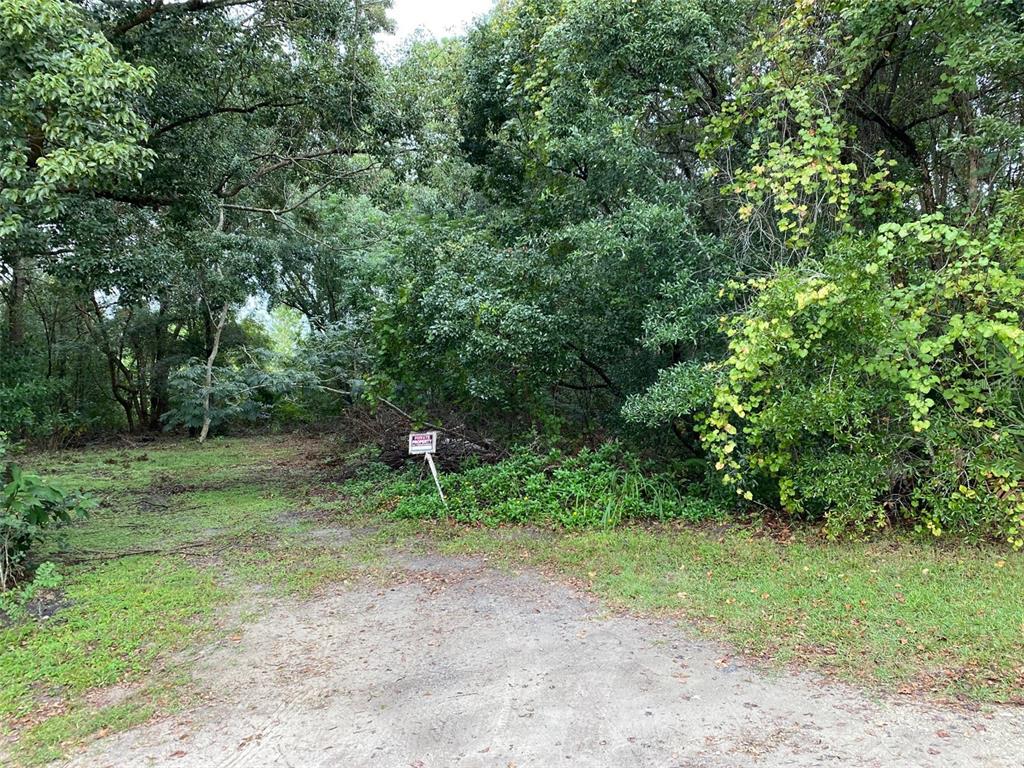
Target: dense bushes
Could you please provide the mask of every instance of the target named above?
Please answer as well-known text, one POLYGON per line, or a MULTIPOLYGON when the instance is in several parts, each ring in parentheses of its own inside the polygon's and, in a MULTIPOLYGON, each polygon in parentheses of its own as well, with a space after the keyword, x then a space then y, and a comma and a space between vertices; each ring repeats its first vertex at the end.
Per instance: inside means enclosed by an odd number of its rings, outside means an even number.
POLYGON ((524 448, 498 464, 473 467, 442 477, 448 505, 442 503, 431 480, 410 481, 391 490, 400 497, 392 512, 398 517, 435 518, 447 517, 461 522, 486 524, 525 523, 573 528, 610 527, 623 522, 650 520, 664 521, 677 520, 699 521, 721 517, 724 509, 702 492, 688 494, 679 477, 657 472, 617 445, 609 443, 595 450, 585 449, 572 456, 556 450, 540 453, 524 448))
MULTIPOLYGON (((1024 47, 1017 16, 998 4, 932 3, 911 6, 836 0, 787 6, 776 24, 765 24, 740 59, 735 98, 709 121, 700 151, 735 206, 734 230, 763 263, 744 265, 721 293, 732 304, 720 314, 728 348, 722 357, 671 366, 645 396, 631 400, 626 412, 638 421, 693 421, 723 482, 743 498, 782 508, 803 519, 822 520, 833 535, 905 522, 932 533, 1000 538, 1019 548, 1024 546, 1024 462, 1021 393, 1024 389, 1024 255, 1018 174, 1004 171, 1020 159, 1004 141, 1021 135, 1019 115, 993 94, 1018 89, 1005 55, 1024 47), (978 49, 979 39, 993 42, 987 54, 978 49)), ((672 341, 682 337, 667 319, 657 319, 672 341)))
POLYGON ((759 287, 748 309, 728 323, 729 350, 714 402, 704 421, 704 437, 725 480, 747 496, 758 495, 800 515, 826 518, 832 531, 878 526, 903 518, 939 535, 943 530, 1005 537, 1016 546, 1024 544, 1020 394, 1024 385, 1024 335, 1019 298, 1024 294, 1024 252, 1019 235, 998 217, 981 239, 933 217, 907 225, 884 225, 873 242, 838 241, 827 258, 784 270, 759 287))
MULTIPOLYGON (((127 427, 230 427, 280 418, 317 420, 364 398, 422 417, 458 411, 512 442, 533 429, 572 445, 620 439, 667 465, 680 458, 707 466, 738 505, 777 508, 838 535, 897 524, 1024 546, 1022 361, 1024 128, 1020 72, 1024 43, 1020 4, 986 0, 833 0, 774 2, 762 0, 508 0, 479 22, 464 40, 415 41, 393 66, 374 61, 370 28, 337 29, 320 62, 297 79, 284 58, 267 54, 254 81, 228 101, 262 104, 268 90, 283 94, 281 112, 217 114, 224 97, 215 71, 166 54, 166 40, 205 50, 211 38, 159 15, 123 55, 155 61, 160 94, 166 77, 197 100, 186 109, 172 99, 143 100, 171 134, 153 146, 158 174, 149 190, 183 190, 185 168, 196 191, 175 202, 119 208, 117 200, 72 200, 81 210, 16 241, 67 255, 27 260, 4 244, 6 303, 22 299, 19 330, 33 373, 0 382, 0 419, 28 436, 99 422, 83 417, 95 386, 127 427), (320 74, 350 72, 360 95, 343 110, 288 113, 296 89, 318 103, 320 74), (289 320, 286 343, 229 310, 263 300, 289 320), (264 164, 269 127, 283 157, 299 145, 301 161, 264 164), (351 45, 367 56, 356 68, 334 66, 334 53, 351 45), (199 144, 210 162, 188 164, 199 144), (180 123, 193 112, 217 120, 180 123)), ((603 451, 572 456, 524 456, 455 477, 450 514, 466 520, 547 520, 567 525, 703 515, 672 482, 603 451)), ((401 507, 410 514, 441 514, 430 493, 417 493, 401 507)), ((218 10, 225 41, 251 34, 218 10)), ((303 40, 310 30, 297 18, 289 33, 303 40)))

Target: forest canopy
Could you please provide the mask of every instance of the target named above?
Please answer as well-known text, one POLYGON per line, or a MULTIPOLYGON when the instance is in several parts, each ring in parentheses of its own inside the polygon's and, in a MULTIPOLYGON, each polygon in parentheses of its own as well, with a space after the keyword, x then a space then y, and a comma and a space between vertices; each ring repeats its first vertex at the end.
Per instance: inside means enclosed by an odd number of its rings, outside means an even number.
POLYGON ((1005 0, 505 0, 460 38, 413 37, 398 54, 382 55, 375 39, 389 28, 388 3, 365 0, 0 0, 0 434, 56 444, 107 431, 191 430, 201 437, 247 424, 321 422, 354 407, 387 402, 419 418, 442 412, 501 426, 507 436, 544 433, 578 444, 616 439, 660 462, 686 462, 694 479, 727 491, 735 510, 770 508, 847 533, 898 524, 1024 545, 1024 6, 1005 0))

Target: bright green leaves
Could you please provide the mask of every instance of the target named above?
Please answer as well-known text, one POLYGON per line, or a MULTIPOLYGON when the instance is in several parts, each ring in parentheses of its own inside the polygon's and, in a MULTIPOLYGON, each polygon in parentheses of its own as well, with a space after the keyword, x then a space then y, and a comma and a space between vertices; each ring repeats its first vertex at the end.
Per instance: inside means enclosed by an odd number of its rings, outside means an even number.
POLYGON ((136 176, 151 162, 152 154, 143 145, 148 128, 135 110, 134 99, 152 86, 154 71, 117 61, 110 45, 101 34, 88 28, 86 20, 72 4, 62 0, 0 0, 0 78, 5 83, 0 102, 0 237, 12 235, 23 226, 54 216, 60 209, 62 195, 101 185, 109 179, 136 176))
POLYGON ((95 500, 68 491, 35 475, 24 473, 15 465, 0 461, 0 476, 6 481, 0 488, 0 591, 13 586, 21 574, 20 569, 30 547, 41 540, 46 530, 66 524, 95 507, 95 500))
POLYGON ((1019 394, 1024 388, 1024 271, 1020 266, 1019 200, 1010 199, 981 235, 947 224, 937 215, 908 223, 882 225, 874 241, 854 240, 836 242, 825 260, 778 271, 772 280, 762 283, 749 309, 727 322, 730 352, 704 424, 704 440, 725 480, 742 494, 774 487, 781 502, 790 512, 825 516, 831 529, 874 526, 902 516, 937 535, 948 530, 1005 537, 1013 546, 1024 546, 1024 467, 1022 463, 1019 394), (897 483, 909 484, 908 495, 885 497, 897 483))
POLYGON ((766 11, 757 36, 737 60, 735 88, 704 132, 700 153, 736 215, 731 230, 756 261, 721 297, 738 302, 738 312, 721 320, 729 350, 720 363, 669 368, 649 394, 651 408, 671 419, 694 418, 720 477, 742 497, 780 505, 793 513, 826 520, 829 530, 866 529, 904 518, 935 534, 945 531, 1000 536, 1021 547, 1024 470, 1019 392, 1024 388, 1022 357, 1024 291, 1019 198, 995 193, 1020 183, 1002 171, 1018 167, 1019 126, 1012 128, 1005 95, 1016 92, 1009 63, 1024 44, 1006 4, 862 2, 855 0, 798 1, 766 11), (693 390, 700 369, 714 390, 704 398, 693 390))
POLYGON ((763 234, 771 232, 782 250, 808 253, 821 229, 851 233, 857 225, 899 202, 905 188, 891 178, 892 161, 883 150, 867 156, 856 150, 857 130, 841 108, 855 82, 844 63, 837 30, 830 25, 829 11, 835 3, 796 2, 778 25, 751 43, 742 65, 743 76, 734 99, 726 103, 711 123, 701 147, 702 155, 718 168, 711 173, 725 182, 721 191, 737 200, 740 221, 763 234))

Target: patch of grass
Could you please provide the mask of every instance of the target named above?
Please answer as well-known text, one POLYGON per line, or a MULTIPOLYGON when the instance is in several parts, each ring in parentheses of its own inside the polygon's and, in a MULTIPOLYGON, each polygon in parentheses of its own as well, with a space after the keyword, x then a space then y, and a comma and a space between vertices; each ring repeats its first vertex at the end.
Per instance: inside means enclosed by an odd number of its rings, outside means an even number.
POLYGON ((236 487, 186 492, 168 498, 160 497, 155 500, 124 498, 109 502, 92 513, 89 518, 66 529, 63 545, 67 552, 120 552, 155 548, 168 549, 179 546, 228 538, 237 542, 241 537, 267 533, 272 530, 275 517, 282 514, 295 504, 295 499, 271 487, 265 488, 258 485, 241 485, 236 487))
POLYGON ((20 765, 28 767, 45 765, 61 758, 69 746, 78 744, 97 733, 111 734, 127 730, 150 719, 156 708, 147 702, 133 700, 97 710, 81 707, 76 708, 69 712, 54 716, 27 730, 18 741, 11 754, 12 759, 20 765))
POLYGON ((294 458, 296 446, 287 439, 273 440, 262 438, 215 438, 202 446, 194 442, 169 441, 153 443, 135 448, 108 448, 53 452, 30 455, 24 463, 37 473, 54 477, 66 486, 97 493, 126 491, 146 489, 162 480, 182 484, 213 485, 219 483, 237 484, 249 472, 263 468, 275 461, 294 458))
MULTIPOLYGON (((26 621, 0 630, 0 724, 17 729, 11 759, 26 765, 53 759, 67 746, 97 731, 129 726, 146 715, 146 706, 131 702, 97 709, 84 696, 92 689, 142 678, 156 668, 160 659, 186 646, 212 626, 213 609, 233 596, 237 583, 224 577, 225 564, 280 545, 279 516, 301 503, 304 475, 290 472, 298 452, 309 444, 248 440, 216 440, 201 448, 193 443, 163 444, 128 450, 107 450, 30 456, 28 461, 38 473, 55 474, 66 487, 77 486, 98 494, 103 502, 88 518, 65 529, 36 554, 43 559, 55 559, 64 577, 66 606, 47 622, 26 621), (154 554, 130 554, 155 549, 154 554)), ((324 558, 313 558, 311 567, 295 556, 288 580, 308 584, 313 569, 324 578, 330 569, 324 558)), ((250 577, 268 576, 275 570, 268 566, 263 573, 249 572, 250 577)))
POLYGON ((67 710, 43 720, 21 732, 9 757, 17 765, 27 768, 49 764, 61 758, 71 748, 82 744, 94 737, 112 735, 145 723, 158 713, 177 712, 196 700, 189 676, 178 668, 176 673, 164 675, 162 679, 124 690, 115 695, 116 700, 92 704, 82 701, 76 702, 67 710))
POLYGON ((77 574, 67 585, 65 596, 71 603, 57 618, 44 623, 28 622, 0 630, 0 720, 9 721, 32 716, 40 696, 53 699, 73 697, 92 688, 132 680, 149 670, 156 656, 181 647, 207 626, 213 605, 227 597, 210 572, 193 567, 181 558, 136 557, 109 562, 77 574))
POLYGON ((270 549, 245 550, 231 557, 229 567, 239 580, 249 583, 256 583, 269 587, 275 594, 300 597, 308 597, 327 583, 342 581, 352 577, 354 569, 348 560, 335 549, 321 549, 305 546, 283 546, 270 549))
POLYGON ((783 545, 751 529, 705 529, 679 526, 568 533, 442 528, 442 550, 451 553, 486 553, 504 564, 536 563, 588 584, 593 591, 623 608, 680 615, 712 635, 726 639, 744 651, 780 662, 802 662, 851 679, 872 680, 889 688, 903 686, 982 701, 1024 702, 1024 557, 964 546, 944 550, 915 541, 823 543, 809 536, 783 545))

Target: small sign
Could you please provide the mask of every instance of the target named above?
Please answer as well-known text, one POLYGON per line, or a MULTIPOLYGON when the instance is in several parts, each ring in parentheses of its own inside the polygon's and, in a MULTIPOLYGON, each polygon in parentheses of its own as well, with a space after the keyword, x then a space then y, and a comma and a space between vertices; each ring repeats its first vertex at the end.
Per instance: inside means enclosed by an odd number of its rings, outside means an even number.
POLYGON ((429 468, 442 502, 447 510, 447 503, 440 482, 438 473, 432 457, 436 451, 438 431, 430 431, 432 432, 410 433, 409 438, 409 455, 423 455, 429 468))
POLYGON ((409 438, 409 455, 431 454, 436 452, 437 444, 437 431, 430 431, 432 432, 410 433, 409 438))

